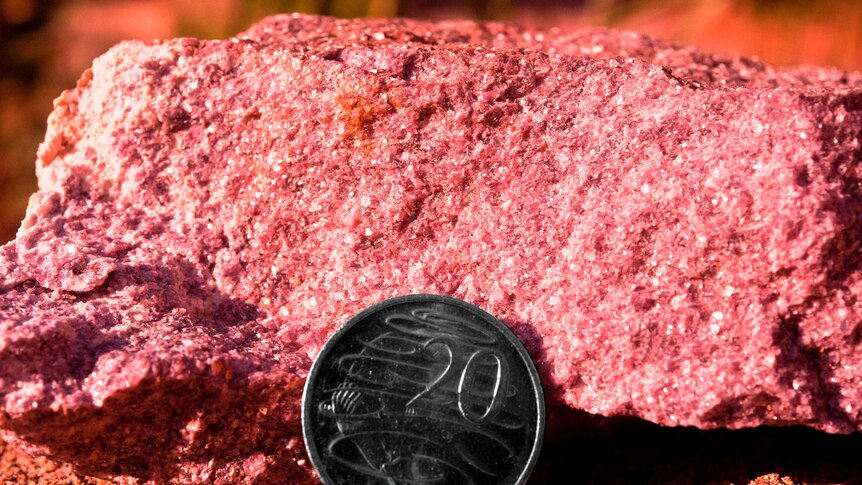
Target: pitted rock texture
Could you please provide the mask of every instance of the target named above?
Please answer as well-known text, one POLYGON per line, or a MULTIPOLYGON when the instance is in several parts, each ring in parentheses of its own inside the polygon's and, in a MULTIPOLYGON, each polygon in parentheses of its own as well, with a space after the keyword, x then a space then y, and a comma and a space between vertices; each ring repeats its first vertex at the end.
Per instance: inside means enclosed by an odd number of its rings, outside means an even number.
POLYGON ((821 68, 777 69, 747 58, 715 56, 625 32, 589 30, 566 34, 471 22, 347 21, 305 16, 276 16, 227 41, 179 40, 121 44, 96 60, 74 88, 59 97, 36 162, 40 185, 15 240, 0 249, 0 389, 4 435, 18 446, 73 465, 80 472, 102 477, 181 482, 313 483, 316 478, 304 454, 298 417, 303 380, 321 344, 345 319, 378 300, 407 293, 440 293, 471 301, 499 317, 519 335, 536 361, 554 414, 576 409, 603 416, 633 415, 661 425, 738 428, 798 423, 834 434, 862 431, 862 274, 860 268, 862 76, 821 68))

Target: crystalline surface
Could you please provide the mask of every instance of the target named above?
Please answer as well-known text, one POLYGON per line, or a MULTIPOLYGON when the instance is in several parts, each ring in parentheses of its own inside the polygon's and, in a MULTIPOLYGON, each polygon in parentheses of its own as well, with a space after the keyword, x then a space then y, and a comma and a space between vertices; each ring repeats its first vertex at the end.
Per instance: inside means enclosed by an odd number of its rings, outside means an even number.
POLYGON ((37 164, 40 184, 16 239, 0 249, 0 401, 7 438, 96 475, 199 482, 208 480, 309 483, 316 480, 302 449, 299 412, 302 383, 313 358, 333 329, 365 306, 402 293, 440 293, 465 299, 498 316, 519 335, 538 364, 553 411, 572 408, 606 416, 632 415, 663 425, 742 428, 766 424, 802 424, 835 434, 862 430, 862 281, 860 252, 862 204, 857 167, 862 159, 862 77, 825 68, 778 69, 742 57, 721 57, 617 31, 539 32, 501 24, 343 21, 317 17, 272 17, 232 40, 121 44, 98 59, 76 86, 58 99, 37 164))

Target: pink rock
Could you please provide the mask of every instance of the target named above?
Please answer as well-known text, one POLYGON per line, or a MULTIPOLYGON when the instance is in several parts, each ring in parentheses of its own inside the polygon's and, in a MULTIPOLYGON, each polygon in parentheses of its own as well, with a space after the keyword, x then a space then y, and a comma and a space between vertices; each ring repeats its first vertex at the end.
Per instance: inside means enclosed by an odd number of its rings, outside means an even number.
POLYGON ((860 267, 862 76, 817 68, 779 69, 742 57, 719 57, 626 32, 586 30, 570 34, 466 22, 342 21, 320 17, 273 16, 230 41, 175 40, 156 43, 125 42, 96 60, 75 88, 59 97, 36 165, 40 181, 16 240, 0 248, 0 390, 5 438, 93 475, 190 482, 314 483, 301 440, 299 409, 303 380, 322 342, 348 317, 379 300, 406 293, 440 293, 465 299, 500 317, 521 337, 540 369, 554 413, 573 408, 604 416, 633 415, 662 425, 741 428, 769 424, 801 424, 832 433, 862 431, 862 275, 860 267))

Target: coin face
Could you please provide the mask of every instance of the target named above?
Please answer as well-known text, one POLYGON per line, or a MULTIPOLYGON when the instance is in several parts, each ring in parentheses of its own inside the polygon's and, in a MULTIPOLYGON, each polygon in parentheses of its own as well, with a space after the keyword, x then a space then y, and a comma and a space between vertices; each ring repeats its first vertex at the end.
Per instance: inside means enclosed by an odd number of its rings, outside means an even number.
POLYGON ((497 319, 477 307, 457 299, 435 295, 410 295, 387 300, 362 311, 341 327, 325 345, 312 366, 303 394, 303 435, 311 460, 326 485, 355 484, 524 484, 539 454, 544 430, 545 412, 541 383, 530 356, 515 335, 497 319))

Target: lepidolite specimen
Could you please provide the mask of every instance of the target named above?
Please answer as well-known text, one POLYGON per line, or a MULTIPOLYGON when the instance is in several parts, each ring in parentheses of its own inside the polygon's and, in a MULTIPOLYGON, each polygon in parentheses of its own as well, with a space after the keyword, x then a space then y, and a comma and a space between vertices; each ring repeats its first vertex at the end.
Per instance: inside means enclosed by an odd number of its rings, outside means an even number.
POLYGON ((0 392, 6 438, 94 475, 191 482, 313 483, 315 477, 303 453, 298 415, 303 378, 322 343, 337 326, 367 305, 403 293, 441 293, 471 301, 502 319, 521 337, 538 365, 552 409, 578 409, 605 416, 632 415, 666 426, 733 427, 796 423, 839 434, 862 430, 862 252, 862 192, 858 167, 862 158, 862 77, 825 69, 777 69, 746 58, 714 56, 628 33, 594 29, 566 35, 495 24, 361 20, 279 15, 228 41, 125 42, 97 59, 75 87, 58 98, 37 163, 40 184, 16 239, 0 248, 0 392))

